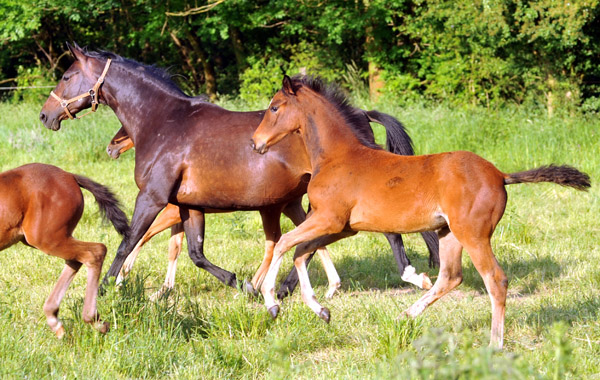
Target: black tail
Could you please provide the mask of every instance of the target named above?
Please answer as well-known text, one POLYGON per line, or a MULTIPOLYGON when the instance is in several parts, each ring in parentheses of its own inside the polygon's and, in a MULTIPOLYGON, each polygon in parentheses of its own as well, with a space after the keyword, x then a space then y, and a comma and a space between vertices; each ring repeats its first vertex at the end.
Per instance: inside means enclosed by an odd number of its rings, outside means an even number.
POLYGON ((119 234, 127 237, 129 233, 129 223, 127 217, 123 211, 119 208, 120 204, 110 189, 86 177, 78 175, 74 175, 75 178, 79 186, 91 192, 99 206, 101 212, 104 218, 109 220, 113 225, 119 234))
POLYGON ((401 155, 414 155, 414 152, 411 139, 401 122, 389 115, 375 110, 366 111, 366 114, 370 121, 378 123, 384 126, 386 130, 386 148, 389 152, 401 155))
POLYGON ((508 174, 507 173, 504 182, 507 185, 521 183, 551 182, 563 186, 572 187, 578 190, 582 190, 586 191, 591 185, 590 179, 588 174, 581 172, 573 167, 565 165, 557 166, 552 164, 548 166, 544 166, 534 169, 526 171, 508 174))

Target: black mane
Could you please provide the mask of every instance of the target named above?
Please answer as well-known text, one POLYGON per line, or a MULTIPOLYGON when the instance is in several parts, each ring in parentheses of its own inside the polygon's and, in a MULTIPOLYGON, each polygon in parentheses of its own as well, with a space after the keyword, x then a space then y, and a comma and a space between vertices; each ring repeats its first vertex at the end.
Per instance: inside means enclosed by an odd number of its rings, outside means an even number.
MULTIPOLYGON (((123 64, 135 73, 143 73, 145 79, 150 79, 156 81, 160 87, 165 88, 175 95, 188 97, 172 79, 172 75, 165 69, 152 65, 144 64, 131 59, 125 58, 114 53, 106 51, 90 51, 84 50, 86 56, 98 59, 106 59, 110 58, 113 62, 123 64)), ((199 98, 203 99, 201 95, 199 98)))
POLYGON ((341 113, 355 135, 363 145, 375 149, 382 149, 382 147, 375 143, 373 132, 369 123, 368 117, 363 110, 358 109, 352 106, 349 100, 340 87, 334 84, 327 84, 324 80, 317 76, 305 75, 297 75, 292 78, 292 84, 294 88, 300 87, 302 85, 307 87, 324 97, 335 106, 337 110, 341 113))

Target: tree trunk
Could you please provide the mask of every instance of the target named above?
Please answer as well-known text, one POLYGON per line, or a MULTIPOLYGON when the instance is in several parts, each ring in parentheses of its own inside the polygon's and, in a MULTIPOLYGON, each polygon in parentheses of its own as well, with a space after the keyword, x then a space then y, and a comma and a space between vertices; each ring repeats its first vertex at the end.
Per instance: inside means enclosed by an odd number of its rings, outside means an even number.
POLYGON ((241 39, 241 35, 238 29, 234 27, 229 27, 229 35, 232 45, 232 47, 236 60, 238 72, 241 73, 245 67, 246 64, 245 59, 244 47, 241 39))
POLYGON ((368 69, 369 73, 369 94, 372 101, 376 102, 381 94, 381 90, 385 87, 385 82, 382 78, 382 72, 375 62, 369 61, 368 69))
POLYGON ((178 48, 184 60, 192 75, 193 81, 194 79, 196 91, 199 89, 202 82, 202 79, 199 74, 195 67, 189 48, 182 43, 173 31, 171 31, 170 35, 175 44, 178 48))
POLYGON ((211 63, 208 59, 206 53, 201 49, 200 45, 194 36, 188 31, 187 34, 188 39, 196 56, 197 56, 198 61, 202 66, 204 71, 204 75, 206 87, 206 92, 211 100, 215 100, 217 97, 217 85, 215 72, 213 67, 211 63))

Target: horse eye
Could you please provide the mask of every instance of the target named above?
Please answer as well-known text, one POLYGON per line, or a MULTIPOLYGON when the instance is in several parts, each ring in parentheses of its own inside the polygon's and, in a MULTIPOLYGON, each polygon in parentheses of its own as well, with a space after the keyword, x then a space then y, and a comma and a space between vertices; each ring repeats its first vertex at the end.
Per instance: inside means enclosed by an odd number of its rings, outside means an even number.
POLYGON ((277 112, 279 107, 275 106, 273 106, 269 109, 274 113, 277 112))
POLYGON ((71 76, 63 76, 63 81, 69 81, 70 77, 71 76))

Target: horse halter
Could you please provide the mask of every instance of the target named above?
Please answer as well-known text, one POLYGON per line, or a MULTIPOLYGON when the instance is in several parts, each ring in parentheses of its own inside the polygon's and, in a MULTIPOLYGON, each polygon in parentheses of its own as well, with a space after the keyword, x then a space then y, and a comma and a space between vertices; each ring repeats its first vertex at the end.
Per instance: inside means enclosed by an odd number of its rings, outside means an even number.
POLYGON ((56 99, 60 104, 61 107, 63 108, 70 119, 79 119, 93 112, 95 112, 99 103, 98 100, 98 91, 100 87, 103 83, 108 70, 112 60, 108 57, 106 64, 102 73, 92 88, 88 91, 84 93, 67 100, 63 99, 51 91, 50 95, 56 99), (89 96, 92 98, 92 105, 91 110, 84 114, 80 116, 73 116, 68 109, 68 105, 79 100, 89 96))

